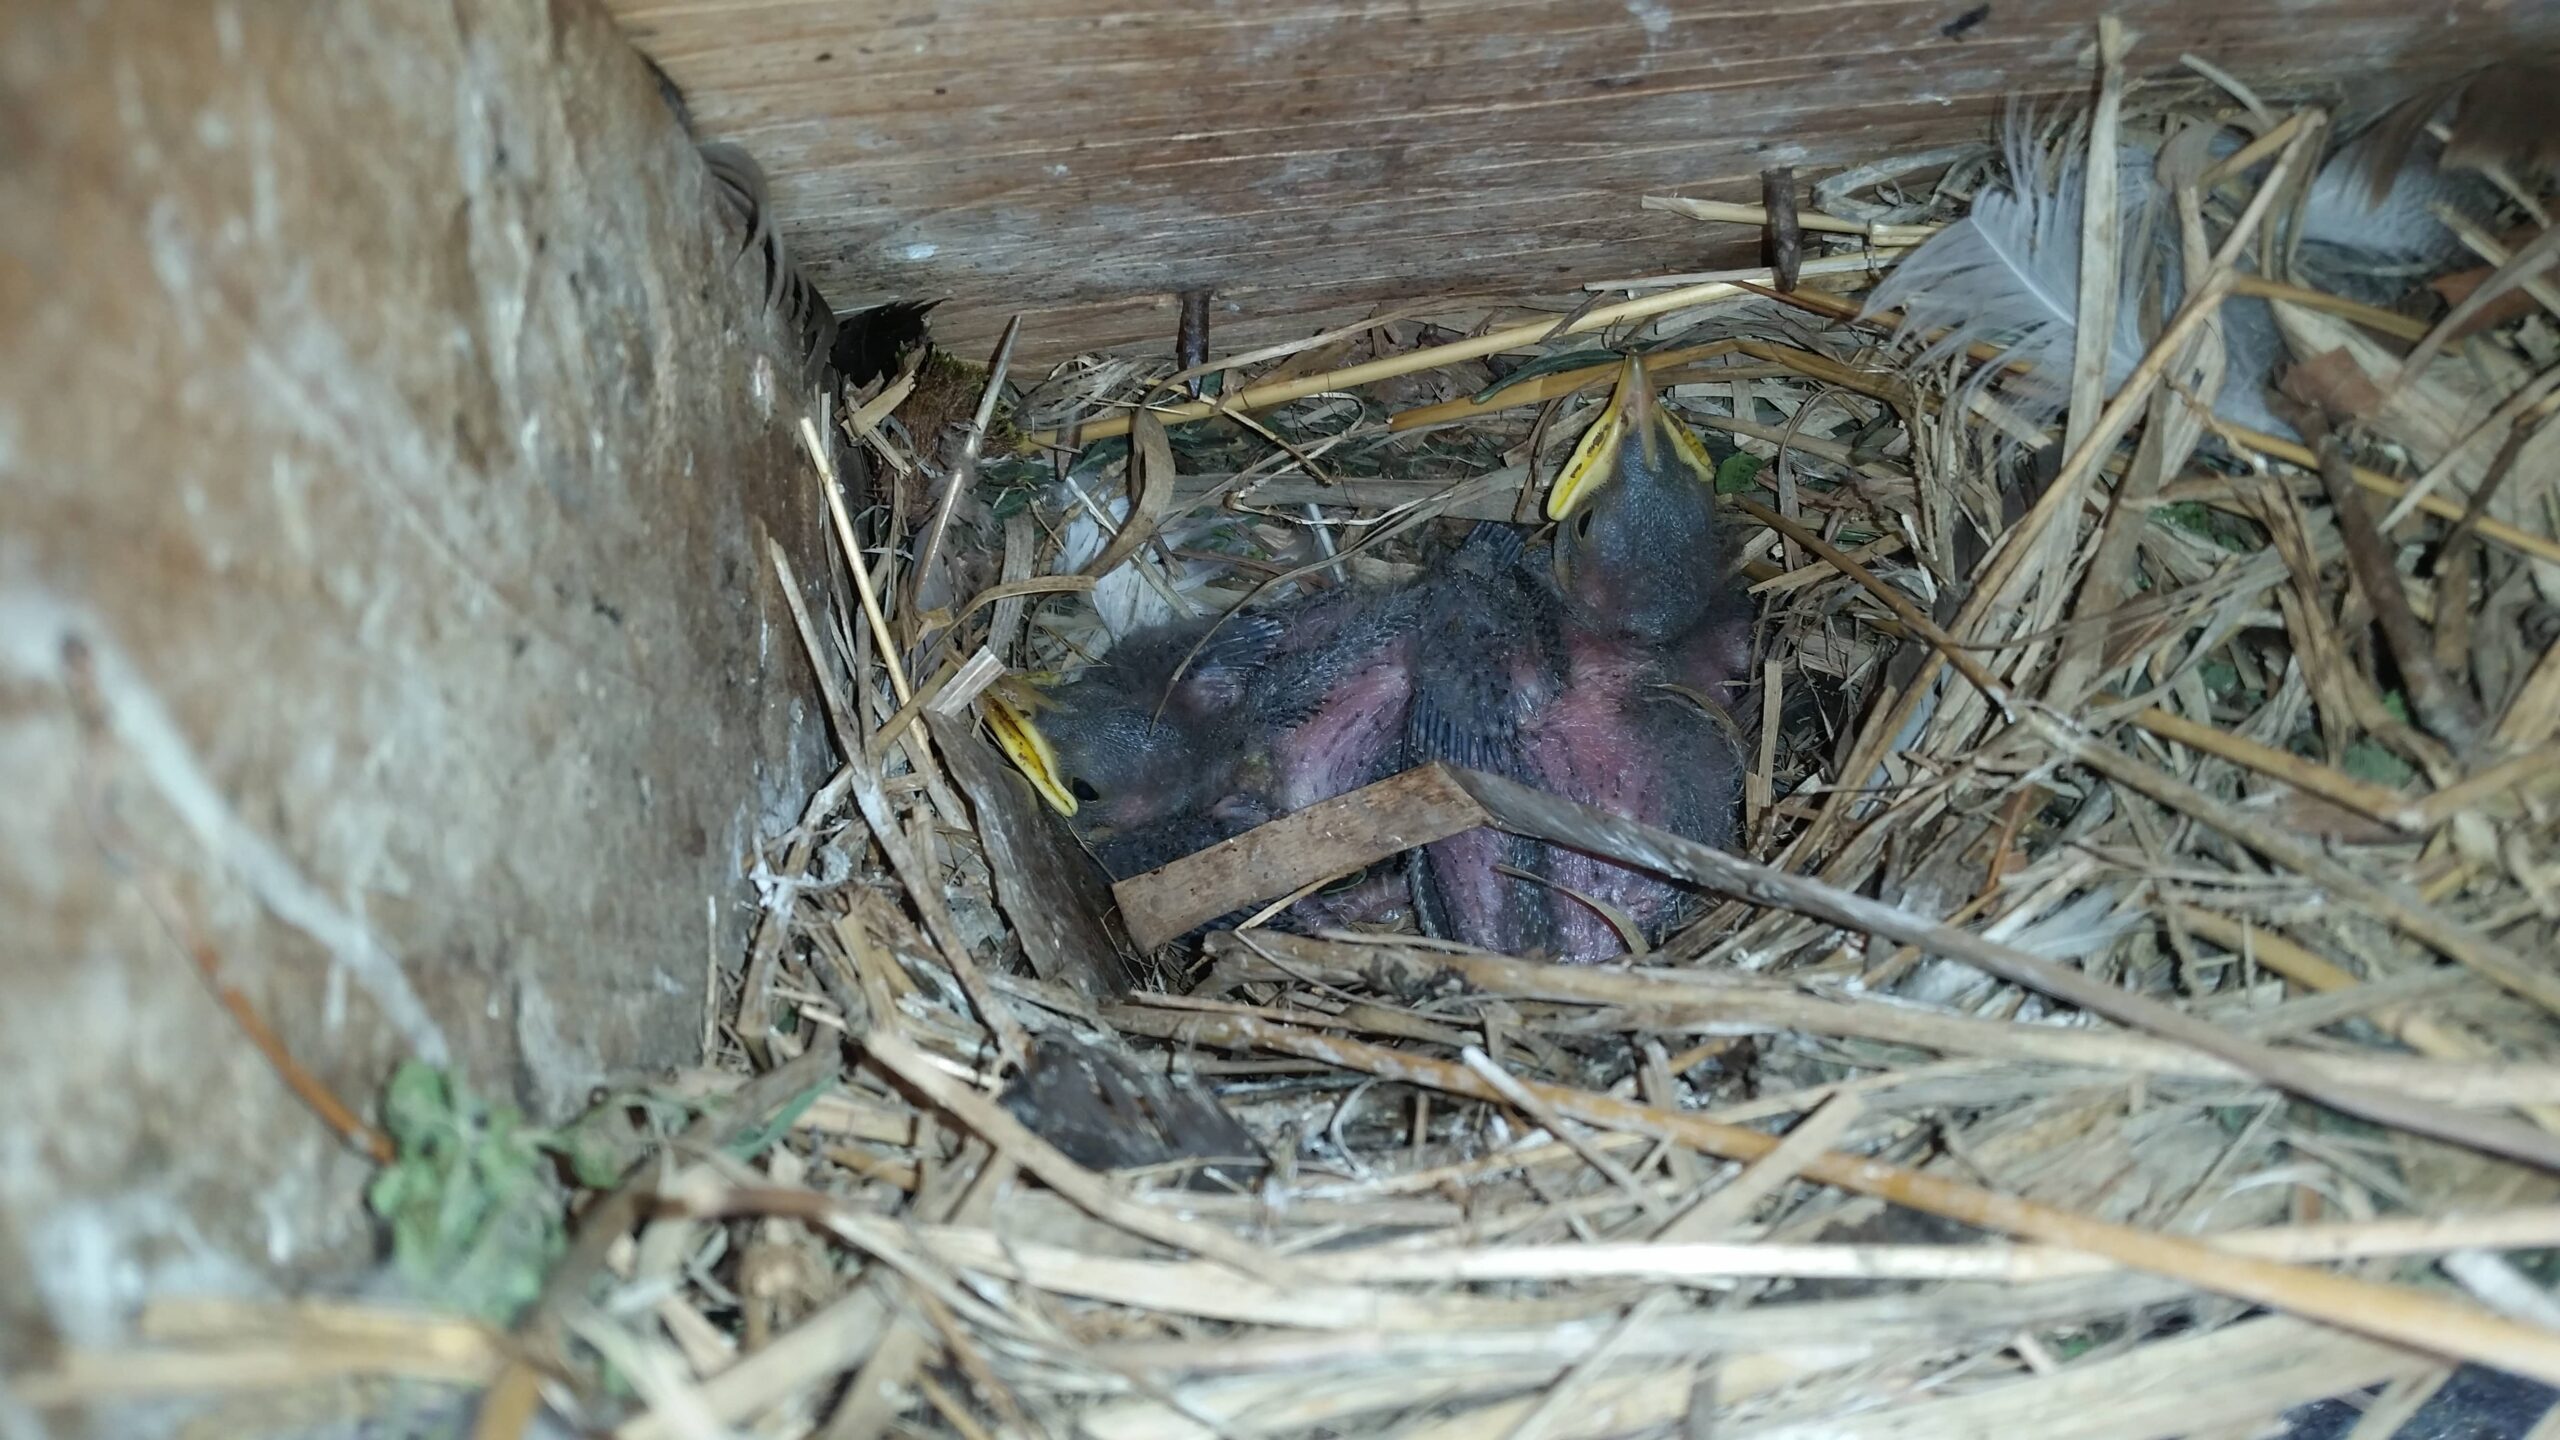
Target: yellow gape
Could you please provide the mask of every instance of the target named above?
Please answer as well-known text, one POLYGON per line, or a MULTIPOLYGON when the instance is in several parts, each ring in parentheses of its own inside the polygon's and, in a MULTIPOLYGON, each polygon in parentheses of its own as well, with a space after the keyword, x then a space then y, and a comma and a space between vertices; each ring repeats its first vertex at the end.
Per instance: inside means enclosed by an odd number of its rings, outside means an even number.
POLYGON ((1649 466, 1659 463, 1659 447, 1667 446, 1678 462, 1712 490, 1716 473, 1716 463, 1688 427, 1658 405, 1639 356, 1628 355, 1613 394, 1595 422, 1586 430, 1546 498, 1546 518, 1557 522, 1566 518, 1617 474, 1627 440, 1638 444, 1640 460, 1649 466))
POLYGON ((1033 718, 1044 703, 1039 686, 1056 680, 1053 674, 1031 676, 1005 676, 986 691, 986 720, 998 745, 1056 812, 1070 818, 1077 813, 1078 803, 1061 771, 1058 755, 1033 718))

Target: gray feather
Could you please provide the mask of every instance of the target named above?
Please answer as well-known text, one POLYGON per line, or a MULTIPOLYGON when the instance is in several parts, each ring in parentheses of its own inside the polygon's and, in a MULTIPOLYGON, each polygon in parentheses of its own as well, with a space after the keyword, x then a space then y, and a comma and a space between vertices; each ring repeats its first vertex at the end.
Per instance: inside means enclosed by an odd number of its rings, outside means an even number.
MULTIPOLYGON (((2040 423, 2058 414, 2066 399, 2077 328, 2080 235, 2085 185, 2078 156, 2068 153, 2049 165, 2028 126, 2012 123, 2006 136, 2007 181, 1977 194, 1971 213, 1907 256, 1871 295, 1864 313, 1901 310, 1900 339, 1943 331, 1918 349, 1914 362, 1924 367, 1944 362, 1976 344, 1991 346, 1999 358, 1977 370, 1971 385, 1982 386, 2009 364, 2025 362, 2033 373, 2009 380, 2003 396, 2040 423)), ((2109 357, 2110 391, 2139 361, 2141 350, 2132 306, 2119 306, 2119 331, 2109 357)), ((2128 197, 2148 195, 2145 186, 2127 188, 2128 197)))
MULTIPOLYGON (((1978 195, 1971 213, 1907 256, 1872 294, 1863 313, 1903 312, 1897 339, 1915 347, 1915 365, 1938 365, 1976 343, 1991 346, 1999 358, 1974 370, 1967 390, 2000 380, 2002 399, 2039 424, 2052 422, 2066 402, 2076 337, 2084 155, 2068 144, 2050 161, 2026 125, 2011 123, 2006 138, 2007 181, 1978 195), (2001 377, 2005 367, 2021 361, 2033 368, 2030 375, 2001 377)), ((2309 188, 2300 223, 2300 262, 2306 281, 2352 298, 2377 301, 2452 257, 2459 245, 2429 207, 2445 201, 2476 212, 2485 210, 2476 184, 2421 162, 2405 166, 2379 203, 2371 197, 2363 162, 2351 145, 2324 165, 2309 188)), ((2119 149, 2122 234, 2128 249, 2104 389, 2113 397, 2146 352, 2139 325, 2141 290, 2157 274, 2163 314, 2174 312, 2184 294, 2172 197, 2153 180, 2153 152, 2130 144, 2119 149)), ((2222 419, 2284 436, 2294 433, 2266 407, 2264 388, 2285 352, 2270 309, 2262 299, 2234 297, 2220 311, 2227 370, 2212 405, 2222 419)), ((2235 152, 2239 142, 2226 134, 2213 147, 2220 156, 2235 152)))

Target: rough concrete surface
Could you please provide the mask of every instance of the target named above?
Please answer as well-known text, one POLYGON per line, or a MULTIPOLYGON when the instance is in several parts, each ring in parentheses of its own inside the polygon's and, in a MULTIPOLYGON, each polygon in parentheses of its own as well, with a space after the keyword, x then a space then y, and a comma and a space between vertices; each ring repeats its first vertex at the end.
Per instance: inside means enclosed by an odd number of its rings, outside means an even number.
POLYGON ((258 1289, 329 1273, 370 1253, 358 1188, 368 1168, 291 1097, 191 965, 179 934, 200 934, 235 988, 337 1094, 366 1109, 400 1057, 450 1055, 478 1085, 558 1116, 604 1080, 696 1056, 708 953, 737 953, 741 860, 754 836, 805 798, 826 758, 821 719, 763 550, 770 532, 819 576, 820 511, 794 436, 805 394, 704 175, 646 67, 592 3, 0 3, 0 1046, 11 1079, 0 1112, 0 1357, 25 1358, 48 1337, 98 1340, 154 1287, 258 1289))

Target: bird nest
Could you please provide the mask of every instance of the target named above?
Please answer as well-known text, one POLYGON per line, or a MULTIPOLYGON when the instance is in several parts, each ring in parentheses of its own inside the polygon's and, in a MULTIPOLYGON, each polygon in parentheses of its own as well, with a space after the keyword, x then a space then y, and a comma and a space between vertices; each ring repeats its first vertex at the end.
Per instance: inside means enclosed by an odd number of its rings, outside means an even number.
MULTIPOLYGON (((840 612, 800 614, 845 764, 765 851, 754 942, 714 988, 703 1065, 621 1126, 541 1299, 479 1358, 484 1434, 512 1434, 544 1394, 629 1440, 882 1435, 2132 1436, 2293 1432, 2381 1436, 2436 1395, 2497 1389, 2461 1365, 2560 1382, 2546 1254, 2560 1243, 2560 974, 2551 969, 2560 680, 2551 449, 2560 302, 2534 274, 2559 242, 2520 188, 2426 273, 2319 290, 2269 245, 2326 149, 2325 118, 2220 89, 2128 106, 2108 46, 2097 107, 2065 131, 1868 167, 1758 208, 1641 200, 1764 235, 1779 263, 1747 273, 1596 281, 1582 297, 1414 307, 1288 346, 1194 366, 1090 357, 1033 381, 937 358, 853 401, 841 429, 877 476, 873 506, 822 485, 848 566, 840 612), (1740 843, 1719 853, 1556 798, 1426 770, 1360 802, 1398 824, 1490 823, 1634 863, 1711 895, 1705 915, 1624 964, 1574 967, 1478 953, 1411 933, 1240 929, 1144 954, 1124 942, 1163 887, 1109 895, 977 725, 972 706, 1001 671, 1067 669, 1150 621, 1423 573, 1467 521, 1527 521, 1629 350, 1643 350, 1674 411, 1742 452, 1717 478, 1756 607, 1740 843), (1968 330, 1941 290, 1874 305, 1877 281, 2020 174, 2021 144, 2043 158, 2156 152, 2168 232, 2136 235, 2123 204, 2047 205, 2045 263, 2149 304, 2116 374, 2086 303, 2058 344, 1968 330), (2208 409, 2245 300, 2280 318, 2291 364, 2253 390, 2291 435, 2208 409)), ((1212 877, 1214 914, 1275 892, 1233 866, 1212 877)), ((1368 864, 1300 833, 1290 874, 1368 864)), ((834 483, 849 446, 812 438, 813 463, 834 483)), ((2114 202, 2120 176, 2067 182, 2114 202)))

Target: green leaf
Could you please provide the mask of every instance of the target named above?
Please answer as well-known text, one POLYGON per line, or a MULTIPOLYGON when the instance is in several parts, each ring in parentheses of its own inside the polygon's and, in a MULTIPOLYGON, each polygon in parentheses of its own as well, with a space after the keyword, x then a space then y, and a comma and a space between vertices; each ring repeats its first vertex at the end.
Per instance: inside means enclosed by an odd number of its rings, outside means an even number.
POLYGON ((380 1112, 395 1149, 394 1159, 367 1184, 367 1202, 390 1230, 395 1267, 426 1297, 502 1324, 539 1293, 543 1277, 565 1245, 564 1199, 552 1185, 541 1157, 542 1138, 512 1106, 484 1104, 467 1095, 447 1072, 411 1061, 398 1068, 387 1086, 380 1112))
POLYGON ((1714 487, 1717 494, 1733 494, 1750 489, 1756 482, 1764 463, 1761 457, 1738 451, 1719 462, 1714 487))
POLYGON ((2409 781, 2415 774, 2413 767, 2379 742, 2367 739, 2351 742, 2342 758, 2342 768, 2357 778, 2386 786, 2396 787, 2409 781))
POLYGON ((395 1071, 387 1088, 382 1108, 383 1125, 397 1145, 426 1144, 432 1136, 454 1134, 457 1123, 447 1079, 443 1071, 415 1059, 403 1062, 395 1071))
POLYGON ((2216 539, 2210 508, 2199 502, 2190 501, 2157 506, 2152 513, 2164 523, 2207 539, 2216 539))

